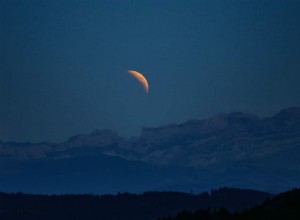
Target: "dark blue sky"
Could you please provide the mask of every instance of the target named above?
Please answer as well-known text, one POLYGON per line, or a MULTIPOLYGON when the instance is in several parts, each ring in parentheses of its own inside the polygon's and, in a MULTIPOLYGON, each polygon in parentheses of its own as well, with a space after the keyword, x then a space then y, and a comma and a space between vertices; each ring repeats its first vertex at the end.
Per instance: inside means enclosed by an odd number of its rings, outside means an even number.
POLYGON ((169 0, 150 1, 136 0, 72 0, 30 1, 1 0, 0 23, 1 62, 0 67, 0 139, 7 141, 41 141, 45 140, 58 141, 66 140, 69 136, 80 133, 88 133, 95 129, 113 129, 126 136, 138 135, 141 128, 185 121, 192 118, 201 119, 221 112, 244 111, 264 116, 270 116, 285 107, 300 105, 300 1, 277 0, 230 0, 226 1, 208 0, 169 0), (139 71, 146 76, 149 82, 149 94, 145 93, 141 85, 127 73, 128 68, 139 71))

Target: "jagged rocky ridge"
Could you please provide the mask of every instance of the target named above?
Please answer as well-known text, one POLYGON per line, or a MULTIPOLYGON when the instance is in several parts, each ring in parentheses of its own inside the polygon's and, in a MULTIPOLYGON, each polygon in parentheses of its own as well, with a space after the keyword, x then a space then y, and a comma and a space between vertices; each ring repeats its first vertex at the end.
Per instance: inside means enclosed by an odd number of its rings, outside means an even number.
POLYGON ((173 124, 156 128, 143 128, 140 136, 128 140, 119 136, 116 132, 108 130, 94 131, 90 134, 73 136, 67 141, 63 143, 53 143, 49 142, 39 143, 30 143, 0 142, 0 159, 5 160, 53 159, 67 158, 81 156, 92 155, 96 153, 101 154, 120 157, 127 160, 141 161, 158 165, 171 165, 189 167, 203 167, 213 165, 223 161, 239 161, 255 159, 269 156, 279 154, 283 152, 297 150, 300 148, 300 108, 296 107, 281 110, 281 111, 273 117, 261 119, 254 115, 240 112, 235 112, 228 114, 220 114, 208 119, 198 120, 191 120, 181 124, 173 124))

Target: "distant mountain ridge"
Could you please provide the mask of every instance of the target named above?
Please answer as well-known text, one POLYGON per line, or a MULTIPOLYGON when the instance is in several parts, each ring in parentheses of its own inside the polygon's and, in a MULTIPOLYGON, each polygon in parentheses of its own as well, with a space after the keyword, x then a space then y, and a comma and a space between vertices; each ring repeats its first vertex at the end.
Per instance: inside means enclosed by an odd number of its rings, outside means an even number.
POLYGON ((235 112, 228 114, 220 114, 208 119, 200 120, 191 120, 181 124, 173 124, 156 128, 143 128, 140 136, 136 138, 128 140, 119 136, 116 132, 108 130, 96 130, 87 135, 77 135, 70 138, 67 142, 57 144, 49 142, 35 143, 30 143, 0 142, 0 158, 17 160, 40 159, 56 159, 98 153, 111 156, 117 156, 129 160, 135 160, 160 165, 176 165, 188 167, 201 167, 215 164, 223 160, 241 160, 257 158, 278 153, 282 151, 300 147, 300 107, 290 107, 281 111, 273 117, 261 119, 254 115, 240 112, 235 112))
POLYGON ((248 188, 277 192, 300 186, 300 107, 293 107, 282 110, 272 117, 262 119, 252 114, 237 112, 226 114, 219 114, 211 118, 200 120, 192 120, 179 124, 174 124, 153 128, 143 128, 140 136, 128 139, 119 136, 116 131, 104 130, 96 130, 89 134, 77 135, 62 143, 43 142, 39 143, 28 143, 0 142, 0 190, 12 191, 19 190, 26 192, 52 192, 57 193, 66 191, 72 193, 95 192, 99 193, 124 191, 139 192, 154 189, 170 189, 187 191, 193 188, 199 191, 225 186, 248 188), (52 190, 51 185, 57 185, 52 190), (61 181, 55 181, 56 177, 61 181), (48 180, 50 184, 45 184, 48 180))

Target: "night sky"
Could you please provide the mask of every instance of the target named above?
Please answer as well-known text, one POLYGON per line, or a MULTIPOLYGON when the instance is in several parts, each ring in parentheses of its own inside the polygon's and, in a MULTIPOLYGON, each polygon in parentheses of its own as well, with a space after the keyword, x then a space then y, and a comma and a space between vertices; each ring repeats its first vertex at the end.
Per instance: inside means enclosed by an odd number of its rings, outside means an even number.
POLYGON ((59 0, 18 0, 0 0, 0 44, 1 48, 0 73, 0 138, 4 141, 63 141, 75 134, 88 133, 95 129, 111 129, 126 137, 139 135, 141 127, 153 127, 171 123, 185 122, 190 119, 200 119, 214 115, 220 112, 242 111, 257 114, 262 117, 273 115, 282 108, 300 105, 300 0, 274 0, 197 0, 151 0, 147 1, 139 0, 59 0), (128 69, 138 70, 148 78, 150 93, 146 94, 141 84, 128 73, 128 69))

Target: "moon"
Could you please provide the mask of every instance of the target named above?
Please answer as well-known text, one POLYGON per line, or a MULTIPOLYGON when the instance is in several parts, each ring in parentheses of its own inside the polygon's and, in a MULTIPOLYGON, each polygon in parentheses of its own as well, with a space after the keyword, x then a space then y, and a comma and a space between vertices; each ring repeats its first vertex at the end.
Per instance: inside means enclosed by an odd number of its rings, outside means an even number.
POLYGON ((128 70, 128 72, 134 76, 143 86, 146 92, 147 93, 148 93, 149 87, 149 85, 147 79, 140 73, 136 71, 132 70, 128 70))

